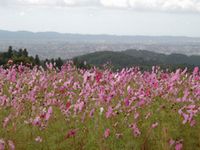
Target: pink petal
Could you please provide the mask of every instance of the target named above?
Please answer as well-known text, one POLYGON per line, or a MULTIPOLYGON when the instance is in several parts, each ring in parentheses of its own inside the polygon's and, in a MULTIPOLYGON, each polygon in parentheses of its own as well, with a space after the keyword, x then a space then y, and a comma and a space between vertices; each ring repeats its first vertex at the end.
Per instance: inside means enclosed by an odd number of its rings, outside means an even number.
POLYGON ((104 133, 104 137, 107 138, 110 136, 110 130, 111 129, 107 128, 104 133))
POLYGON ((13 141, 9 140, 8 143, 10 150, 15 150, 15 146, 13 141))

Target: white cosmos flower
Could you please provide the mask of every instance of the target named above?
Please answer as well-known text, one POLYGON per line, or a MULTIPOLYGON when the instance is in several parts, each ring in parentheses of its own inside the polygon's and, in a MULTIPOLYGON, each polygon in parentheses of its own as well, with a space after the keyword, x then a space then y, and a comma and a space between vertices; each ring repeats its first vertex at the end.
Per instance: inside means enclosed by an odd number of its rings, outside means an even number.
POLYGON ((104 108, 102 106, 100 109, 100 114, 101 116, 104 110, 104 108))

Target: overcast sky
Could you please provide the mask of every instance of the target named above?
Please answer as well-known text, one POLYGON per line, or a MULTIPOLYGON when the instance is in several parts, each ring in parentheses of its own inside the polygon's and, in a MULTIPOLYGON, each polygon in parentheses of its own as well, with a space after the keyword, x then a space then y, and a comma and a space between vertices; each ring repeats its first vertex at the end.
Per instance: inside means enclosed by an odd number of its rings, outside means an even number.
POLYGON ((11 30, 48 31, 55 31, 65 33, 99 34, 135 35, 162 35, 185 36, 196 36, 200 37, 200 0, 0 0, 0 29, 11 30))

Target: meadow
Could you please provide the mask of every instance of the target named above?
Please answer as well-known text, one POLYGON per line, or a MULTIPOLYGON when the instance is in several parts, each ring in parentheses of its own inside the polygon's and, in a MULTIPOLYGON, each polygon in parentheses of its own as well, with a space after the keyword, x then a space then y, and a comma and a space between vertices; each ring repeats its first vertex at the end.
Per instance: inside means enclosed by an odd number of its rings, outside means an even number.
POLYGON ((48 64, 46 69, 39 67, 35 67, 32 69, 22 65, 16 66, 11 66, 6 69, 0 66, 0 150, 8 149, 13 150, 96 150, 136 150, 140 149, 145 150, 193 150, 200 149, 200 119, 199 115, 200 111, 200 72, 197 66, 192 73, 185 70, 178 69, 174 72, 160 70, 159 67, 153 67, 151 71, 142 72, 139 68, 135 67, 114 72, 109 69, 102 70, 95 68, 88 70, 78 69, 70 62, 63 66, 61 70, 55 69, 52 64, 48 64))

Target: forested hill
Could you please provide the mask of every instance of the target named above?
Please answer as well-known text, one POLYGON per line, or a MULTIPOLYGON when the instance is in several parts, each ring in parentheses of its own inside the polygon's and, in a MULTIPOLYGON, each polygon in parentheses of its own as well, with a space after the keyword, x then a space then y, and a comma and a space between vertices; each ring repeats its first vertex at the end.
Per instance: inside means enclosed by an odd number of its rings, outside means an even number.
POLYGON ((102 65, 107 63, 111 63, 114 69, 120 69, 126 67, 139 66, 143 69, 145 69, 145 70, 150 68, 154 65, 158 65, 164 68, 175 69, 179 67, 187 67, 192 69, 195 66, 200 66, 200 56, 195 55, 193 56, 189 56, 181 54, 173 54, 167 55, 144 50, 128 50, 124 51, 118 52, 107 51, 91 53, 86 55, 79 56, 74 58, 75 62, 80 63, 87 62, 87 64, 91 64, 97 66, 102 66, 102 65))
POLYGON ((145 60, 143 61, 154 61, 159 64, 185 64, 199 66, 200 64, 200 56, 198 55, 186 56, 188 55, 174 53, 169 55, 167 55, 159 53, 152 52, 144 50, 127 50, 123 52, 121 52, 128 55, 136 57, 140 57, 141 58, 145 60))
MULTIPOLYGON (((74 64, 79 68, 89 68, 93 66, 101 67, 107 64, 114 70, 136 66, 138 66, 143 70, 148 70, 152 68, 152 66, 159 66, 165 69, 173 70, 179 68, 184 68, 186 67, 191 70, 196 66, 200 66, 200 56, 196 55, 192 56, 189 56, 181 54, 173 54, 167 55, 144 50, 125 50, 127 51, 115 52, 111 51, 107 51, 91 53, 73 58, 74 64)), ((61 58, 55 59, 50 59, 40 60, 38 55, 34 56, 36 57, 29 56, 28 51, 25 49, 14 50, 10 45, 7 52, 4 52, 0 53, 0 65, 7 65, 7 63, 11 60, 13 64, 21 64, 21 63, 25 64, 38 65, 45 66, 46 62, 56 64, 56 67, 61 68, 64 62, 61 58)))

